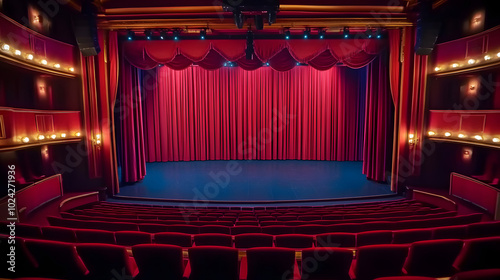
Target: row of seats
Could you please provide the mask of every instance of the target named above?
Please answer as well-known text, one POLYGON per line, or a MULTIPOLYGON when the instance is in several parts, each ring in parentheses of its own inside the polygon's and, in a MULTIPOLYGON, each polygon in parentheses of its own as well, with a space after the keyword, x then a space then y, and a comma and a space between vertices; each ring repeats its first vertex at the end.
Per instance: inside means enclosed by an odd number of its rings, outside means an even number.
POLYGON ((184 259, 182 247, 173 245, 151 244, 136 245, 131 247, 132 257, 126 247, 106 244, 75 244, 60 242, 17 238, 17 263, 22 272, 33 272, 33 276, 49 277, 63 279, 90 279, 94 280, 125 279, 181 279, 185 277, 192 280, 230 280, 245 279, 252 280, 301 279, 372 280, 378 277, 396 276, 405 274, 434 277, 451 276, 454 272, 481 269, 500 268, 500 236, 467 240, 449 239, 416 242, 410 245, 372 245, 360 247, 355 251, 343 248, 321 247, 303 250, 297 264, 295 250, 286 248, 250 248, 243 254, 238 249, 215 246, 201 246, 188 248, 188 262, 184 259))
POLYGON ((296 234, 273 235, 262 233, 245 233, 232 236, 224 232, 220 233, 215 230, 211 232, 207 228, 207 233, 192 234, 169 232, 152 233, 137 231, 110 231, 87 229, 75 229, 53 226, 38 227, 31 225, 18 225, 17 236, 22 237, 77 243, 103 243, 130 246, 140 244, 154 243, 176 245, 184 247, 193 247, 193 240, 195 245, 211 245, 233 247, 233 241, 236 248, 271 247, 303 248, 309 248, 314 246, 323 247, 353 247, 380 244, 404 244, 423 240, 440 239, 465 239, 494 236, 500 236, 500 221, 493 222, 482 222, 465 225, 418 229, 394 230, 379 230, 354 233, 337 232, 314 235, 296 234))
POLYGON ((125 230, 134 231, 138 230, 148 232, 177 232, 191 234, 198 234, 203 229, 208 229, 213 233, 239 234, 246 233, 265 233, 274 235, 295 233, 304 234, 318 234, 332 232, 351 232, 355 233, 359 232, 375 230, 394 230, 416 228, 425 228, 442 226, 463 225, 480 222, 482 218, 482 214, 476 212, 475 214, 463 215, 451 217, 433 218, 418 220, 386 221, 378 221, 358 223, 348 223, 328 225, 311 224, 307 225, 291 226, 276 225, 274 226, 235 226, 231 227, 214 225, 199 226, 183 224, 164 225, 156 223, 146 224, 142 224, 122 222, 115 222, 88 220, 78 220, 55 217, 47 217, 50 225, 55 226, 74 228, 97 229, 113 231, 121 231, 125 230))

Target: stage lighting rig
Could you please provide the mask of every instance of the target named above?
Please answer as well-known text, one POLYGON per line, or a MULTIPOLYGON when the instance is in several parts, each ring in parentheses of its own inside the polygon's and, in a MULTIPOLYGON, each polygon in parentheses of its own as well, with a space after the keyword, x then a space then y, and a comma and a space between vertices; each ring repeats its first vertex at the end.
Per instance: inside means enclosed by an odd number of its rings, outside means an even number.
POLYGON ((231 0, 223 0, 222 7, 224 11, 233 13, 234 19, 236 25, 239 29, 243 28, 244 22, 246 16, 254 16, 255 20, 255 25, 257 30, 263 30, 263 15, 265 14, 269 25, 276 23, 276 15, 279 10, 279 0, 237 0, 239 1, 231 0))
POLYGON ((246 47, 245 52, 247 61, 248 60, 252 60, 253 58, 254 51, 253 42, 253 33, 252 31, 248 31, 247 33, 246 42, 246 47))

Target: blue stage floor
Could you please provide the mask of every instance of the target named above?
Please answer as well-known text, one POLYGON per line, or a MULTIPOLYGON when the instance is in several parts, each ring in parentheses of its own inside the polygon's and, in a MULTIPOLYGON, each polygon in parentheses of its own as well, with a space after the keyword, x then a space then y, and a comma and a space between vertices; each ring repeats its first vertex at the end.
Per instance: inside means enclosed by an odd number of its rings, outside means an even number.
POLYGON ((283 161, 241 161, 204 161, 147 163, 147 174, 143 181, 130 185, 121 185, 119 197, 133 197, 159 199, 176 201, 219 202, 270 202, 275 201, 290 202, 300 200, 310 201, 361 197, 393 194, 388 185, 367 180, 366 176, 362 174, 362 162, 310 161, 287 160, 283 161))

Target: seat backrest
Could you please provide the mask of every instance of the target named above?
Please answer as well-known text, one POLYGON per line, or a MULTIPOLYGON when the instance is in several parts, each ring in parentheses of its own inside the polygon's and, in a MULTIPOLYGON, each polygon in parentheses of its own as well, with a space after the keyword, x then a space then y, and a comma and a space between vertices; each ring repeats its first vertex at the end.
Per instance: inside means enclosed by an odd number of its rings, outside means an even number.
POLYGON ((288 234, 292 234, 294 231, 294 227, 286 226, 276 225, 274 226, 266 226, 262 227, 262 233, 270 234, 273 235, 288 234))
POLYGON ((77 241, 75 233, 73 229, 61 227, 51 226, 45 226, 41 228, 43 237, 44 239, 49 240, 73 243, 77 241))
POLYGON ((134 231, 117 231, 119 232, 115 232, 115 237, 117 246, 118 245, 127 246, 131 246, 141 244, 151 244, 152 240, 152 235, 149 233, 134 231))
POLYGON ((168 231, 168 227, 167 225, 159 224, 153 224, 146 223, 142 224, 139 224, 138 226, 140 231, 144 232, 153 233, 164 232, 168 231))
POLYGON ((87 229, 75 229, 75 233, 77 240, 77 242, 82 243, 96 243, 115 244, 115 240, 114 233, 110 231, 99 230, 87 229))
POLYGON ((190 234, 198 234, 199 232, 199 228, 198 226, 190 225, 183 225, 177 224, 179 225, 168 225, 168 231, 170 232, 174 232, 190 234))
POLYGON ((227 234, 211 233, 206 233, 202 234, 198 234, 194 236, 194 245, 197 246, 219 246, 232 247, 232 236, 227 234))
POLYGON ((132 265, 125 247, 116 245, 88 243, 89 244, 80 244, 76 246, 78 254, 81 258, 89 271, 88 279, 97 280, 107 280, 115 278, 118 276, 124 279, 131 279, 133 275, 132 265))
POLYGON ((350 280, 349 271, 353 257, 353 251, 348 249, 327 247, 320 248, 302 249, 301 276, 302 279, 320 280, 325 279, 350 280))
POLYGON ((294 275, 295 261, 295 252, 293 249, 281 248, 252 248, 247 250, 247 270, 248 268, 247 280, 261 280, 292 279, 294 275))
POLYGON ((463 239, 467 238, 467 234, 468 226, 466 225, 460 225, 456 226, 451 226, 439 227, 433 228, 433 233, 432 238, 435 239, 463 239))
POLYGON ((200 226, 199 228, 199 232, 202 233, 216 233, 227 234, 231 234, 231 230, 230 227, 226 226, 210 225, 206 225, 204 226, 200 226))
POLYGON ((456 268, 460 271, 466 271, 484 269, 489 269, 500 268, 500 254, 497 252, 500 252, 500 237, 489 237, 473 239, 470 239, 466 241, 462 250, 459 255, 455 261, 454 266, 456 268))
POLYGON ((257 233, 248 233, 244 234, 240 234, 235 236, 234 239, 234 243, 236 248, 246 249, 250 248, 261 247, 273 247, 273 241, 274 237, 273 235, 257 233))
POLYGON ((276 247, 291 248, 300 249, 307 248, 311 248, 313 245, 314 241, 314 237, 310 235, 298 234, 286 234, 282 235, 279 235, 275 237, 275 241, 276 247))
POLYGON ((468 238, 478 238, 485 237, 500 236, 500 221, 491 221, 489 222, 484 222, 469 224, 468 227, 468 238))
POLYGON ((355 247, 356 245, 356 234, 352 233, 327 233, 325 234, 320 234, 316 236, 316 246, 319 247, 355 247))
POLYGON ((182 248, 180 246, 157 244, 143 244, 133 246, 132 250, 134 258, 139 270, 139 274, 133 279, 142 280, 166 279, 173 280, 181 280, 183 275, 184 268, 182 248))
POLYGON ((397 276, 402 275, 402 269, 408 253, 408 245, 399 245, 389 244, 387 245, 371 245, 359 247, 357 253, 356 265, 354 269, 354 273, 357 280, 372 280, 378 277, 397 276))
POLYGON ((409 275, 435 277, 443 277, 452 275, 454 271, 453 267, 453 263, 463 247, 463 241, 458 239, 441 239, 439 240, 432 240, 415 242, 410 246, 408 258, 406 260, 404 268, 409 275))
POLYGON ((409 229, 405 230, 401 230, 393 231, 393 243, 396 244, 403 244, 410 243, 418 241, 426 240, 430 240, 432 237, 432 229, 409 229))
POLYGON ((239 280, 239 273, 238 250, 233 248, 213 246, 201 246, 199 247, 193 247, 188 250, 191 273, 189 279, 192 280, 239 280))
POLYGON ((329 231, 328 230, 327 226, 323 225, 298 225, 300 226, 296 226, 294 232, 298 234, 309 234, 313 235, 326 233, 329 231))
MULTIPOLYGON (((2 264, 2 268, 0 271, 0 278, 22 277, 23 276, 31 275, 37 265, 36 261, 25 245, 25 240, 20 237, 15 237, 15 250, 12 250, 12 244, 9 245, 10 235, 5 235, 1 234, 0 237, 0 251, 3 254, 0 254, 0 261, 2 264), (14 265, 14 271, 7 270, 14 265), (14 255, 15 259, 12 263, 11 256, 14 255)), ((2 224, 2 228, 6 225, 2 224)), ((14 241, 10 241, 11 243, 14 241)))
POLYGON ((170 232, 167 232, 163 233, 156 233, 154 236, 154 242, 158 244, 164 244, 175 245, 180 246, 185 248, 193 246, 192 245, 192 239, 190 234, 170 232))
POLYGON ((449 279, 451 280, 496 280, 500 279, 500 269, 484 269, 482 270, 477 270, 462 272, 456 274, 449 279))
POLYGON ((259 226, 233 226, 235 227, 231 227, 231 233, 232 235, 236 235, 250 233, 261 233, 261 227, 259 226))
POLYGON ((376 231, 370 231, 357 233, 356 238, 356 246, 360 247, 363 246, 370 245, 387 244, 391 244, 392 242, 392 231, 388 230, 378 230, 376 231))
POLYGON ((40 227, 38 226, 27 224, 16 224, 16 233, 15 235, 19 237, 28 238, 42 239, 43 237, 42 232, 40 227))

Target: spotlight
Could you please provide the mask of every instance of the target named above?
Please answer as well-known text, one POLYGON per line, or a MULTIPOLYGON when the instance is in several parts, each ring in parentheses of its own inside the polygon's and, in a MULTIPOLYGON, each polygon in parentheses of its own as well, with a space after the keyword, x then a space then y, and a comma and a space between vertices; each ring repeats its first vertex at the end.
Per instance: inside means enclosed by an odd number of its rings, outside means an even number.
POLYGON ((320 39, 324 39, 325 35, 325 31, 323 29, 319 29, 318 34, 320 39))
POLYGON ((255 26, 257 30, 263 30, 263 24, 264 26, 263 19, 262 15, 258 14, 254 16, 255 26))
POLYGON ((242 13, 239 11, 235 11, 234 14, 234 20, 236 25, 238 29, 241 29, 243 26, 244 21, 244 17, 242 13))
POLYGON ((381 29, 380 28, 376 28, 375 31, 375 37, 378 39, 382 38, 381 37, 381 29))
POLYGON ((245 52, 246 56, 246 59, 251 60, 253 59, 254 48, 253 43, 253 33, 250 31, 247 32, 246 43, 246 48, 245 52))
POLYGON ((264 65, 269 66, 270 65, 269 62, 265 62, 267 63, 264 65))
POLYGON ((303 37, 304 39, 308 39, 310 35, 310 28, 306 28, 303 33, 303 37))
POLYGON ((275 23, 276 21, 276 11, 268 11, 267 16, 268 14, 268 24, 271 25, 275 23))
POLYGON ((437 67, 434 68, 434 69, 436 72, 441 70, 441 68, 437 66, 437 67))
POLYGON ((134 39, 135 35, 135 33, 133 31, 129 30, 127 32, 127 38, 129 41, 134 39))
POLYGON ((458 67, 460 65, 457 63, 453 63, 451 66, 454 68, 458 67))
POLYGON ((145 35, 148 40, 151 40, 152 36, 152 31, 148 29, 147 28, 144 32, 145 35))
POLYGON ((372 38, 373 36, 373 32, 372 30, 368 28, 367 30, 366 28, 365 34, 367 38, 372 38))
POLYGON ((160 30, 160 39, 163 40, 166 38, 167 38, 167 32, 166 30, 162 30, 161 32, 160 30))
POLYGON ((200 29, 200 39, 203 40, 206 38, 206 29, 202 29, 201 31, 200 29))
POLYGON ((180 39, 180 30, 177 29, 173 31, 173 37, 175 41, 176 39, 176 41, 180 39))
POLYGON ((286 29, 284 33, 285 35, 285 39, 288 40, 290 39, 291 35, 291 33, 289 29, 286 29))
POLYGON ((298 66, 301 64, 298 62, 295 64, 298 66))
POLYGON ((56 68, 60 68, 61 67, 60 64, 54 64, 55 69, 56 68))
POLYGON ((82 135, 80 134, 82 133, 79 132, 75 133, 76 138, 77 137, 80 137, 82 135))
POLYGON ((344 27, 343 30, 343 36, 344 38, 348 38, 349 36, 349 34, 350 32, 348 27, 344 27))

